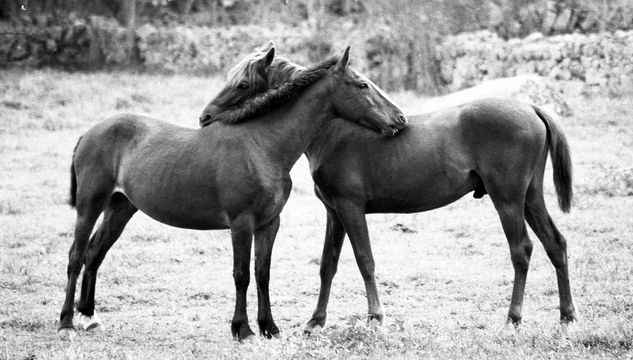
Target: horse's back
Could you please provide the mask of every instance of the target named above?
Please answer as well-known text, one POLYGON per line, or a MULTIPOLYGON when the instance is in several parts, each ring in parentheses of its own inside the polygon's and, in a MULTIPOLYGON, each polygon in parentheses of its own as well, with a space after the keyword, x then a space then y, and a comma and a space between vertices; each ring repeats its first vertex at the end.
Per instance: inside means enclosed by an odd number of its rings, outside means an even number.
POLYGON ((506 137, 510 135, 526 135, 528 131, 536 135, 545 135, 545 127, 543 123, 535 112, 531 104, 514 99, 498 98, 484 98, 433 112, 406 116, 412 124, 416 123, 424 127, 436 128, 441 127, 456 127, 474 134, 481 135, 501 133, 506 137))
POLYGON ((544 137, 546 129, 544 124, 536 113, 532 105, 528 103, 513 99, 493 98, 488 98, 475 101, 462 107, 460 115, 460 119, 465 122, 473 122, 480 127, 483 123, 489 127, 488 133, 503 133, 504 136, 540 136, 544 137))
POLYGON ((546 126, 537 114, 531 104, 512 99, 489 98, 476 101, 462 108, 459 115, 459 125, 462 130, 462 136, 464 141, 474 148, 483 148, 488 152, 501 153, 502 148, 505 152, 520 153, 527 158, 536 151, 540 156, 545 147, 547 132, 546 126))
POLYGON ((112 193, 112 188, 120 186, 120 176, 125 170, 126 165, 135 162, 130 158, 137 157, 143 157, 148 153, 164 151, 165 147, 160 146, 160 142, 173 142, 179 138, 185 138, 192 130, 176 126, 152 117, 135 114, 120 114, 104 120, 96 124, 82 135, 73 158, 73 165, 79 179, 79 187, 90 186, 93 192, 112 193))
POLYGON ((83 137, 93 137, 103 143, 110 142, 119 144, 123 144, 129 142, 138 144, 147 139, 164 137, 172 140, 176 140, 190 136, 193 130, 178 126, 156 118, 144 115, 131 113, 124 113, 108 118, 93 126, 83 137))
POLYGON ((476 157, 478 153, 489 154, 502 151, 523 151, 537 149, 544 149, 547 134, 547 130, 544 123, 536 113, 532 105, 518 100, 498 98, 485 98, 431 113, 408 116, 413 131, 418 133, 418 137, 439 143, 454 151, 460 149, 476 157))

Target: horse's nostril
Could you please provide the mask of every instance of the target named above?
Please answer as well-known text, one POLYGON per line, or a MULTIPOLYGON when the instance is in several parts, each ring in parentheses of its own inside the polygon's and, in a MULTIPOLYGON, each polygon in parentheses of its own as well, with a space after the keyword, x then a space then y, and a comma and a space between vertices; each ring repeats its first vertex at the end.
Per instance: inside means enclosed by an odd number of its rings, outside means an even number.
POLYGON ((406 124, 407 122, 407 121, 406 117, 402 114, 400 114, 398 118, 399 119, 401 123, 406 124))
POLYGON ((208 114, 202 114, 199 119, 202 122, 209 120, 212 117, 208 114))

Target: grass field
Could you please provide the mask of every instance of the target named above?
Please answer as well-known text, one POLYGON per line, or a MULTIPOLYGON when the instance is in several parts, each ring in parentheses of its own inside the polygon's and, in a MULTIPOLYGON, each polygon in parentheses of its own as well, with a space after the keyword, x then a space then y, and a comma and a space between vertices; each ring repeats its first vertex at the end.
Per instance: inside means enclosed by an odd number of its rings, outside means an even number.
MULTIPOLYGON (((266 340, 259 337, 242 345, 230 336, 230 321, 235 303, 229 231, 198 232, 167 227, 138 212, 101 266, 96 298, 97 310, 107 328, 102 332, 82 332, 72 341, 57 338, 57 322, 64 295, 68 249, 72 241, 75 213, 67 204, 71 153, 78 136, 97 121, 121 111, 146 112, 185 126, 196 127, 198 115, 221 81, 194 77, 117 74, 72 74, 48 71, 0 73, 0 359, 112 359, 215 358, 258 359, 281 358, 307 359, 462 358, 633 358, 633 98, 630 94, 617 98, 572 94, 569 99, 576 116, 560 120, 570 142, 574 162, 576 201, 571 214, 562 214, 556 206, 550 168, 546 176, 546 194, 551 214, 568 241, 570 273, 580 320, 567 329, 560 328, 555 272, 536 237, 524 304, 524 324, 517 330, 504 326, 514 276, 508 248, 490 199, 474 200, 470 195, 454 204, 432 212, 409 215, 370 215, 369 220, 381 298, 388 316, 383 327, 365 323, 365 290, 348 242, 344 246, 329 306, 328 326, 307 338, 301 333, 316 305, 320 254, 324 234, 325 211, 313 194, 306 160, 302 158, 293 171, 294 189, 282 216, 282 223, 273 254, 270 288, 273 314, 282 332, 282 339, 266 340)), ((256 294, 253 276, 249 292, 249 318, 256 331, 256 294)), ((394 94, 405 109, 419 106, 412 94, 394 94)))

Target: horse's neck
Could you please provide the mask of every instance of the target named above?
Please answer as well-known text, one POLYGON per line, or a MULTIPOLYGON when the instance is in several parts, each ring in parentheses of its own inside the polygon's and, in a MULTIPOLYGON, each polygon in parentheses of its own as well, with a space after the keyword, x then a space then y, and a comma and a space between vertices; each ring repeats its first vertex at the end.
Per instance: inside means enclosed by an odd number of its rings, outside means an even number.
POLYGON ((344 142, 353 137, 363 136, 361 131, 365 130, 369 131, 369 130, 361 127, 360 125, 351 123, 347 120, 340 118, 336 118, 327 122, 327 123, 315 137, 313 141, 309 144, 304 153, 310 162, 310 166, 316 165, 329 158, 331 152, 338 151, 338 144, 344 142))
POLYGON ((289 170, 318 134, 321 129, 334 117, 334 113, 328 87, 322 80, 314 84, 295 100, 274 110, 268 115, 267 119, 255 120, 252 124, 258 124, 261 128, 259 141, 275 159, 281 160, 284 167, 289 170))

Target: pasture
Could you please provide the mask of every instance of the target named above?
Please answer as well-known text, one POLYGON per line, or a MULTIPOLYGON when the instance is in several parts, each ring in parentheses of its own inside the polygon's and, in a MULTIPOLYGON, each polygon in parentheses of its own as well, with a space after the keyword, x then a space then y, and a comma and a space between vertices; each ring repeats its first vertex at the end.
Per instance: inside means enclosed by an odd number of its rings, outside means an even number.
MULTIPOLYGON (((518 329, 504 326, 511 293, 513 273, 507 244, 497 216, 488 197, 478 200, 469 195, 454 204, 431 212, 407 215, 369 215, 369 223, 380 293, 387 317, 383 327, 365 323, 366 302, 364 286, 348 241, 344 246, 332 290, 326 327, 306 338, 301 331, 315 308, 319 286, 319 264, 325 228, 325 211, 314 195, 306 159, 302 158, 293 170, 294 189, 281 217, 281 226, 273 252, 270 287, 273 316, 282 332, 281 339, 268 340, 258 337, 242 345, 231 338, 230 325, 234 304, 231 245, 229 231, 190 231, 167 227, 138 212, 102 264, 96 292, 96 309, 105 324, 104 332, 82 332, 72 342, 57 337, 58 318, 64 296, 68 250, 71 244, 75 213, 67 204, 72 150, 80 134, 102 118, 121 112, 143 112, 189 127, 196 127, 199 113, 221 84, 222 80, 187 76, 139 75, 124 73, 73 74, 54 71, 2 71, 0 80, 0 359, 180 359, 201 358, 254 359, 285 358, 305 359, 462 358, 633 358, 633 100, 631 93, 615 97, 587 95, 572 90, 568 99, 576 115, 559 120, 572 148, 576 198, 570 214, 562 214, 556 204, 549 165, 546 172, 545 189, 549 211, 568 242, 570 276, 580 321, 565 329, 560 326, 555 272, 536 236, 529 234, 535 245, 527 281, 523 325, 518 329)), ((403 109, 421 109, 419 97, 403 92, 392 96, 403 109)), ((256 288, 252 275, 248 301, 251 326, 256 329, 256 288)))

